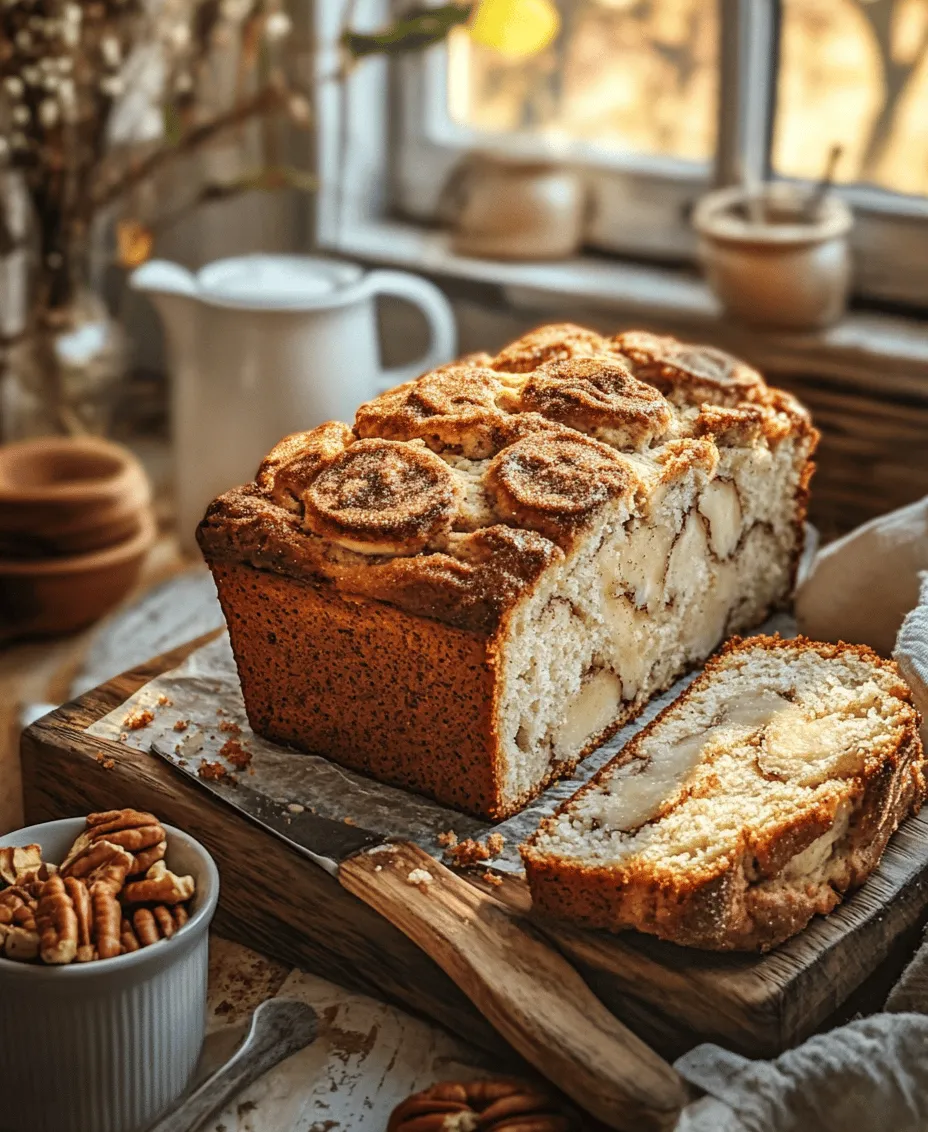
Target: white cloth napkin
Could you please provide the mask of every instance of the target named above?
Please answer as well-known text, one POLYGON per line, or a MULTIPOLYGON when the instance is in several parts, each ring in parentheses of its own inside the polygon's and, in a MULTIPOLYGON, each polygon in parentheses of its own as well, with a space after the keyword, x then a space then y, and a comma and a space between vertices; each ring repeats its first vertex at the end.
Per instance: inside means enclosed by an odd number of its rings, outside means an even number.
MULTIPOLYGON (((708 1095, 684 1109, 676 1132, 924 1132, 928 1127, 928 936, 887 1000, 884 1012, 817 1036, 771 1061, 752 1061, 710 1044, 697 1047, 678 1060, 675 1066, 684 1078, 708 1095)), ((885 655, 894 655, 923 716, 928 716, 928 498, 872 521, 819 552, 796 597, 796 614, 800 632, 815 639, 869 644, 885 655)), ((928 740, 928 727, 923 723, 922 736, 928 740)))
POLYGON ((920 571, 928 570, 928 502, 927 498, 871 521, 820 550, 796 595, 795 610, 800 632, 813 639, 868 644, 883 655, 891 654, 904 617, 918 602, 920 571))

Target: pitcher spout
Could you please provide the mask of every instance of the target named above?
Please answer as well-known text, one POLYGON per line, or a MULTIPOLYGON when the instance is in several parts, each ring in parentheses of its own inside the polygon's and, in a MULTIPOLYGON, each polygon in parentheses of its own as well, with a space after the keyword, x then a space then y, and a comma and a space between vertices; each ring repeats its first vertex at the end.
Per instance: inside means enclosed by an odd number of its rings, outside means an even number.
POLYGON ((164 325, 169 348, 176 362, 184 362, 192 353, 196 342, 199 290, 195 276, 185 268, 177 264, 162 260, 150 260, 135 270, 130 277, 129 282, 132 288, 149 296, 164 325))

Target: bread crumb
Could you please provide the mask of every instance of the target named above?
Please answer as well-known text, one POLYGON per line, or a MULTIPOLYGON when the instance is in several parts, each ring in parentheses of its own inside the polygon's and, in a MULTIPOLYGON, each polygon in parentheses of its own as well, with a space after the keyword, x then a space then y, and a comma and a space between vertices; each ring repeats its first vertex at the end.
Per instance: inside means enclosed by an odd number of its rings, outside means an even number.
POLYGON ((109 770, 115 768, 115 760, 111 757, 107 756, 104 751, 99 751, 95 756, 96 761, 104 767, 102 768, 109 770))
POLYGON ((437 840, 440 846, 449 848, 458 845, 458 839, 456 833, 452 829, 439 834, 437 840))
POLYGON ((406 878, 406 883, 419 888, 423 892, 427 891, 428 886, 435 882, 432 875, 428 870, 420 868, 415 868, 409 872, 406 878))
POLYGON ((455 866, 463 868, 472 866, 489 859, 490 854, 486 846, 473 839, 468 838, 446 850, 445 855, 455 866))
POLYGON ((227 777, 228 773, 226 769, 221 763, 214 761, 211 762, 204 759, 200 762, 196 775, 205 780, 212 781, 219 781, 227 777))
POLYGON ((236 722, 229 720, 220 722, 218 729, 221 732, 237 735, 241 735, 241 728, 236 722))
POLYGON ((487 870, 482 875, 482 879, 487 883, 495 887, 503 886, 503 878, 487 870))
POLYGON ((185 732, 189 726, 189 721, 184 719, 178 719, 173 726, 173 730, 176 732, 185 732))
POLYGON ((343 819, 343 823, 349 826, 353 827, 357 826, 357 822, 352 817, 346 817, 343 819))
POLYGON ((119 742, 127 742, 129 737, 127 732, 121 732, 118 737, 119 742))
POLYGON ((123 727, 130 731, 138 730, 147 726, 154 720, 155 716, 153 712, 149 709, 144 709, 131 712, 123 719, 123 727))
POLYGON ((170 700, 168 696, 162 693, 158 696, 157 700, 157 704, 163 707, 172 705, 172 701, 170 700))
POLYGON ((491 856, 498 856, 503 850, 505 846, 505 839, 500 833, 492 833, 487 837, 486 844, 491 856))
POLYGON ((377 872, 381 872, 383 868, 383 866, 379 864, 375 866, 374 871, 377 872))
POLYGON ((236 769, 243 770, 252 762, 252 753, 243 747, 237 739, 232 738, 226 741, 218 752, 220 757, 224 758, 236 769))
POLYGON ((292 803, 287 806, 288 811, 293 814, 299 814, 304 812, 305 808, 303 805, 296 803, 292 803))

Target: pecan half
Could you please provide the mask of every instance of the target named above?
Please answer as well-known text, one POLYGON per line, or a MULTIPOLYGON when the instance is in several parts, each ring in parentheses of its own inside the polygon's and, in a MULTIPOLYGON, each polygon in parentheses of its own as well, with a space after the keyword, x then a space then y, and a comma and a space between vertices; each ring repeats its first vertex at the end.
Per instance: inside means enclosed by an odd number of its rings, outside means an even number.
POLYGON ((46 964, 62 965, 69 964, 75 959, 78 945, 78 922, 72 900, 61 876, 56 875, 49 878, 43 885, 39 895, 36 913, 36 924, 39 935, 39 954, 46 964))
POLYGON ((0 847, 0 879, 9 885, 20 885, 27 881, 35 879, 43 868, 43 864, 40 845, 33 844, 24 847, 12 846, 0 847))
POLYGON ((101 960, 118 956, 122 951, 121 931, 122 911, 119 902, 111 886, 105 882, 96 882, 90 890, 93 930, 97 955, 101 960))
POLYGON ((174 905, 186 902, 194 895, 195 882, 192 876, 179 877, 168 869, 163 861, 157 861, 147 872, 144 879, 128 883, 123 892, 123 899, 128 904, 144 903, 174 905))
POLYGON ((410 1097, 395 1108, 389 1120, 387 1132, 579 1132, 581 1127, 577 1115, 563 1106, 551 1093, 528 1082, 512 1079, 493 1079, 467 1082, 443 1082, 410 1097))
POLYGON ((150 813, 131 809, 123 809, 92 814, 87 817, 87 828, 77 839, 62 864, 62 870, 69 870, 72 863, 97 841, 105 840, 124 849, 132 855, 139 854, 165 840, 165 830, 156 817, 150 813))
POLYGON ((77 949, 75 957, 77 962, 90 962, 96 957, 93 942, 93 929, 91 899, 87 886, 82 880, 71 876, 64 878, 65 888, 71 900, 77 921, 77 949))
POLYGON ((38 931, 33 928, 0 925, 0 948, 7 959, 18 961, 31 961, 37 958, 39 953, 40 939, 38 931))
POLYGON ((116 892, 120 891, 135 860, 132 854, 120 846, 104 839, 90 843, 83 851, 61 870, 63 876, 84 880, 88 888, 97 883, 106 883, 116 892))

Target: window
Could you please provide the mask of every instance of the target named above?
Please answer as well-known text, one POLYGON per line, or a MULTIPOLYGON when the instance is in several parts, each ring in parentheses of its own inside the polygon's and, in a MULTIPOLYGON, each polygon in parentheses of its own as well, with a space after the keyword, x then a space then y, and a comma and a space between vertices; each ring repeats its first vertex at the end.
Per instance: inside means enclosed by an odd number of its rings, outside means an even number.
MULTIPOLYGON (((475 44, 462 28, 423 54, 368 64, 358 72, 347 135, 356 135, 345 194, 377 196, 384 211, 417 221, 435 221, 442 188, 467 149, 486 147, 570 163, 584 171, 592 200, 585 242, 593 249, 662 262, 693 261, 697 250, 688 215, 696 198, 715 184, 775 176, 813 182, 820 176, 833 144, 843 145, 837 180, 856 211, 857 293, 865 296, 928 305, 928 0, 557 0, 562 30, 552 45, 527 60, 511 61, 475 44), (377 121, 390 139, 375 138, 377 121)), ((378 28, 405 5, 397 0, 340 0, 355 27, 378 28)), ((320 1, 336 40, 335 4, 320 1)))
POLYGON ((463 29, 455 29, 448 46, 448 108, 451 121, 489 140, 503 135, 531 131, 552 141, 583 143, 606 154, 678 159, 709 168, 715 154, 718 89, 718 23, 715 5, 694 0, 668 0, 658 3, 626 3, 602 0, 586 3, 561 2, 561 33, 550 49, 538 56, 515 62, 474 43, 463 29))
POLYGON ((777 172, 789 177, 814 178, 820 174, 822 157, 833 143, 842 144, 843 156, 837 170, 840 181, 867 184, 899 193, 928 196, 928 2, 917 0, 784 0, 773 165, 777 172))

